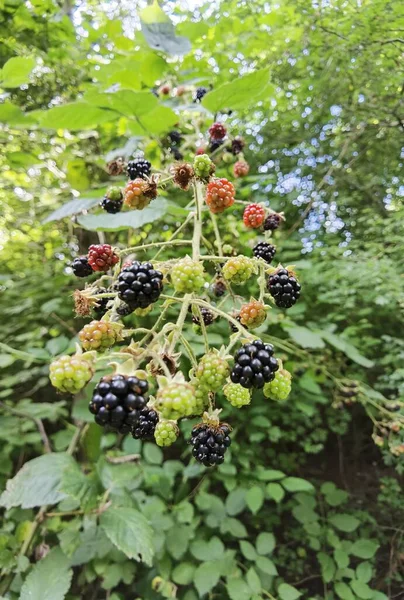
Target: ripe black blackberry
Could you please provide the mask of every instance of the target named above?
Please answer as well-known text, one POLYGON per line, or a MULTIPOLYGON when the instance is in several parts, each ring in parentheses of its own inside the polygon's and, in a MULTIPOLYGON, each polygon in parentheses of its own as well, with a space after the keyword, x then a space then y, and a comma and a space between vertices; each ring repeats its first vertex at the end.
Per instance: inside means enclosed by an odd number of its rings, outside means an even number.
POLYGON ((131 180, 134 180, 138 178, 146 179, 150 175, 151 171, 151 163, 147 160, 143 158, 136 158, 128 162, 127 167, 127 173, 131 180))
POLYGON ((212 466, 224 463, 224 455, 231 442, 229 435, 231 429, 229 425, 225 423, 213 424, 202 423, 193 427, 190 442, 193 446, 192 454, 196 460, 206 466, 212 466))
POLYGON ((154 410, 145 406, 140 412, 138 421, 132 432, 132 436, 137 439, 148 439, 153 438, 155 429, 159 419, 158 413, 154 410))
POLYGON ((87 277, 93 273, 93 270, 88 261, 88 259, 85 255, 74 259, 71 266, 73 271, 74 275, 81 278, 87 277))
POLYGON ((115 214, 121 211, 123 204, 123 196, 122 191, 118 188, 113 188, 107 192, 100 204, 101 207, 107 212, 111 214, 115 214))
POLYGON ((211 153, 218 149, 224 142, 224 139, 220 139, 222 140, 211 140, 209 144, 209 152, 211 152, 211 153))
POLYGON ((164 275, 161 272, 154 269, 152 263, 142 263, 135 261, 123 268, 118 277, 118 282, 119 298, 134 310, 137 308, 145 308, 156 301, 159 297, 163 288, 162 280, 164 275))
MULTIPOLYGON (((104 315, 107 311, 107 307, 108 303, 112 298, 104 297, 97 299, 97 305, 94 305, 93 310, 94 315, 95 315, 99 321, 104 315)), ((96 299, 98 295, 108 293, 108 289, 99 287, 93 293, 93 295, 96 299)))
MULTIPOLYGON (((229 326, 231 331, 234 333, 238 332, 240 330, 231 322, 229 322, 229 326)), ((241 322, 241 318, 239 314, 237 315, 233 315, 236 321, 241 322)), ((244 326, 245 330, 246 329, 248 328, 244 326)))
POLYGON ((269 293, 273 296, 276 306, 283 308, 289 308, 295 304, 299 298, 301 287, 293 273, 284 268, 280 268, 268 278, 267 287, 269 293))
POLYGON ((223 279, 218 279, 213 283, 212 287, 212 291, 215 297, 222 297, 226 292, 227 291, 227 287, 223 279))
POLYGON ((168 137, 170 141, 173 146, 179 145, 182 141, 183 137, 181 133, 177 130, 173 130, 168 133, 168 137))
POLYGON ((172 153, 174 159, 177 160, 182 160, 184 157, 182 153, 174 146, 170 148, 170 152, 172 153))
POLYGON ((237 137, 232 140, 231 145, 231 152, 235 155, 239 154, 243 149, 245 145, 245 141, 240 137, 237 137))
POLYGON ((121 433, 129 433, 137 424, 142 410, 146 405, 147 399, 148 385, 147 381, 134 376, 126 376, 119 374, 103 377, 97 385, 94 390, 92 399, 89 405, 90 412, 95 415, 95 422, 100 425, 107 425, 121 433))
POLYGON ((208 91, 209 90, 205 87, 198 87, 195 92, 194 99, 194 103, 201 102, 201 101, 204 96, 208 91))
POLYGON ((134 309, 129 305, 123 302, 117 307, 116 311, 119 316, 123 317, 127 316, 132 313, 134 309))
MULTIPOLYGON (((212 312, 208 309, 204 307, 200 307, 200 310, 202 317, 205 326, 208 326, 212 324, 214 320, 214 316, 212 312)), ((194 324, 200 325, 200 319, 198 315, 193 315, 192 320, 194 324)))
POLYGON ((266 344, 261 340, 256 340, 253 342, 242 346, 235 355, 235 363, 230 376, 232 383, 238 383, 246 388, 262 388, 264 384, 273 380, 279 367, 277 359, 273 356, 274 350, 272 344, 266 344))
POLYGON ((256 258, 260 258, 267 262, 267 263, 271 263, 276 253, 276 247, 273 245, 266 242, 259 242, 253 249, 253 253, 256 258))
POLYGON ((267 215, 269 216, 265 219, 263 227, 265 231, 273 231, 277 229, 280 226, 282 219, 279 214, 275 213, 269 215, 267 215))

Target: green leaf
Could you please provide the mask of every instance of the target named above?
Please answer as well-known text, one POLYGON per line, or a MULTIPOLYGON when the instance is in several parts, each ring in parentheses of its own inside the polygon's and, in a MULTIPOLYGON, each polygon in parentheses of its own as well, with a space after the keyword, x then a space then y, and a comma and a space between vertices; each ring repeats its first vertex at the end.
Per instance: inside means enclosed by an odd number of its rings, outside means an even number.
POLYGON ((0 122, 15 126, 21 125, 25 125, 32 120, 25 114, 22 111, 19 107, 9 102, 4 102, 6 103, 0 104, 0 122))
POLYGON ((63 471, 61 483, 61 491, 76 499, 80 502, 80 506, 87 508, 88 507, 96 506, 96 503, 99 491, 99 483, 96 474, 85 475, 76 463, 63 471))
POLYGON ((205 561, 218 560, 222 557, 225 549, 223 543, 218 537, 214 536, 208 541, 200 540, 196 540, 190 545, 190 550, 194 557, 201 561, 205 561))
POLYGON ((275 548, 276 542, 274 535, 271 533, 263 532, 258 535, 256 542, 256 547, 258 554, 263 555, 270 554, 273 550, 275 548))
POLYGON ((260 578, 252 566, 247 572, 246 575, 246 579, 248 584, 250 588, 253 593, 258 594, 260 593, 262 588, 261 586, 261 582, 260 578))
POLYGON ((155 444, 150 443, 146 443, 143 447, 143 455, 145 460, 150 464, 162 464, 164 456, 162 451, 160 447, 155 444))
POLYGON ((334 558, 339 568, 342 569, 347 568, 350 562, 348 553, 341 549, 342 548, 337 548, 334 552, 334 558))
POLYGON ((138 511, 132 508, 120 507, 111 507, 100 516, 100 524, 107 536, 115 546, 130 558, 132 558, 138 561, 142 561, 151 567, 154 552, 153 545, 153 531, 145 517, 138 511))
POLYGON ((267 99, 274 94, 275 88, 270 82, 269 69, 265 68, 240 77, 235 76, 232 82, 225 83, 206 94, 202 101, 202 105, 213 113, 219 110, 230 109, 234 110, 245 109, 263 99, 267 99))
POLYGON ((241 579, 232 578, 227 580, 227 584, 226 586, 228 594, 231 600, 250 600, 252 592, 249 586, 241 579))
POLYGON ((84 228, 91 231, 115 231, 132 228, 137 229, 148 223, 154 222, 165 214, 166 210, 166 200, 158 198, 149 206, 141 211, 133 210, 135 211, 122 212, 115 214, 89 214, 84 216, 78 217, 77 222, 84 228))
POLYGON ((187 562, 183 562, 175 567, 172 573, 172 579, 176 584, 183 585, 187 585, 191 584, 194 580, 195 566, 191 563, 187 562))
POLYGON ((261 487, 257 486, 248 489, 245 497, 246 503, 249 509, 255 514, 259 511, 262 506, 264 502, 264 493, 261 487))
POLYGON ((368 583, 372 578, 373 574, 373 570, 372 565, 368 562, 362 562, 357 566, 356 571, 356 575, 357 579, 365 583, 368 583))
POLYGON ((200 596, 202 596, 207 593, 215 587, 219 580, 221 575, 221 566, 220 562, 207 562, 202 564, 196 569, 194 577, 194 584, 200 596))
POLYGON ((369 539, 362 539, 355 542, 352 546, 350 552, 355 556, 359 558, 365 559, 369 559, 373 557, 377 551, 380 545, 378 542, 373 541, 369 539))
POLYGON ((294 326, 292 327, 288 327, 286 331, 293 340, 302 347, 305 348, 320 349, 325 347, 325 344, 320 334, 302 326, 294 326))
POLYGON ((286 477, 282 482, 283 487, 289 492, 310 492, 315 490, 312 484, 304 479, 295 477, 286 477))
POLYGON ((352 516, 348 514, 343 513, 343 514, 334 515, 329 518, 329 522, 335 527, 341 531, 348 533, 353 532, 359 526, 360 522, 357 518, 352 516))
POLYGON ((237 488, 229 493, 226 499, 225 505, 227 514, 234 516, 240 513, 245 508, 246 502, 246 493, 245 489, 241 488, 237 488))
POLYGON ((12 57, 4 65, 2 70, 0 70, 0 86, 6 88, 14 88, 26 83, 29 81, 29 77, 36 64, 34 57, 12 57))
POLYGON ((71 566, 77 566, 85 564, 96 558, 102 558, 112 550, 112 544, 102 529, 94 525, 83 531, 78 535, 75 532, 75 540, 79 543, 70 559, 71 566))
POLYGON ((317 558, 321 566, 321 573, 324 580, 327 583, 332 582, 336 569, 334 562, 331 557, 326 554, 322 552, 317 553, 317 558))
POLYGON ((139 123, 143 131, 138 132, 143 134, 145 130, 150 134, 161 134, 171 129, 178 121, 178 116, 171 108, 164 106, 157 106, 153 111, 149 112, 140 118, 139 119, 139 123))
POLYGON ((266 490, 270 498, 271 498, 277 503, 281 502, 285 495, 285 492, 281 485, 277 483, 268 483, 266 487, 266 490))
POLYGON ((174 25, 170 22, 164 22, 146 23, 142 20, 141 25, 143 34, 149 46, 154 49, 165 52, 171 55, 183 55, 188 53, 191 49, 191 44, 188 38, 176 35, 174 25))
POLYGON ((323 331, 322 336, 327 342, 345 354, 349 358, 353 361, 362 366, 366 368, 370 368, 374 366, 374 362, 362 356, 355 346, 350 343, 344 339, 332 333, 327 331, 323 331))
POLYGON ((282 583, 278 588, 278 592, 280 599, 281 600, 295 600, 301 596, 302 594, 294 587, 286 583, 282 583))
POLYGON ((115 112, 103 109, 84 102, 74 102, 52 108, 42 113, 39 118, 40 127, 48 129, 66 129, 71 131, 97 128, 99 124, 109 121, 118 119, 119 115, 115 112))
POLYGON ((256 551, 254 547, 250 542, 243 540, 239 542, 240 546, 240 549, 243 555, 247 560, 254 561, 256 560, 257 555, 256 551))
POLYGON ((26 463, 13 479, 7 481, 6 489, 0 497, 0 505, 9 508, 16 506, 20 506, 26 508, 55 504, 68 496, 60 488, 63 470, 70 466, 74 466, 75 462, 71 456, 64 453, 49 453, 31 460, 26 463))
POLYGON ((277 470, 265 469, 267 470, 258 471, 257 474, 257 478, 261 481, 274 481, 282 479, 286 476, 285 475, 282 471, 277 470))
POLYGON ((335 584, 334 589, 336 593, 341 600, 355 600, 355 598, 347 584, 343 582, 339 582, 335 584))
POLYGON ((256 566, 263 572, 268 575, 273 576, 277 575, 277 569, 275 565, 272 560, 271 560, 265 556, 258 556, 256 560, 256 566))
POLYGON ((357 580, 352 580, 350 583, 351 587, 354 592, 360 599, 365 600, 371 600, 373 596, 373 592, 369 586, 365 582, 357 580))
POLYGON ((70 568, 70 563, 68 559, 59 548, 54 548, 43 559, 36 563, 32 570, 28 575, 21 589, 19 600, 63 600, 69 590, 73 572, 70 568))

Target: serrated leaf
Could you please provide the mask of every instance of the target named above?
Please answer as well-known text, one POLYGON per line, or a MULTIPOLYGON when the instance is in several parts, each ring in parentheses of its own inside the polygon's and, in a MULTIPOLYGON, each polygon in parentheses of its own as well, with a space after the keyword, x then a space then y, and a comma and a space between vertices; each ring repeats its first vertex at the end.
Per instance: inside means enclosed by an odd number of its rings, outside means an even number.
POLYGON ((379 543, 369 539, 363 539, 355 542, 352 546, 350 552, 355 556, 364 559, 369 559, 373 557, 380 545, 379 543))
POLYGON ((7 482, 6 489, 0 497, 0 505, 9 508, 16 506, 27 508, 54 504, 66 498, 67 494, 60 489, 63 470, 75 464, 74 460, 71 456, 64 453, 49 453, 28 461, 16 475, 15 477, 7 482))
POLYGON ((100 524, 107 536, 115 546, 125 554, 129 558, 144 562, 151 567, 154 553, 153 540, 153 531, 145 517, 138 511, 132 508, 120 507, 111 507, 100 516, 100 524))
POLYGON ((39 123, 40 127, 48 129, 66 129, 71 131, 97 128, 99 124, 119 118, 119 114, 113 111, 100 108, 84 102, 74 102, 52 108, 44 112, 39 115, 39 123))
POLYGON ((202 101, 202 105, 213 113, 219 110, 229 109, 236 110, 243 109, 254 104, 261 99, 267 99, 274 94, 275 87, 270 83, 269 69, 262 69, 240 77, 235 77, 232 82, 225 83, 206 94, 202 101))
POLYGON ((148 223, 154 222, 165 214, 167 206, 166 201, 158 198, 148 207, 140 211, 136 210, 114 214, 89 214, 77 218, 78 223, 84 228, 91 231, 116 231, 130 228, 137 229, 148 223))
POLYGON ((34 57, 11 57, 4 65, 0 73, 0 86, 6 88, 14 88, 19 86, 28 82, 30 74, 34 68, 36 63, 34 57))
POLYGON ((341 531, 349 533, 352 532, 359 526, 360 522, 357 518, 345 513, 343 514, 334 515, 329 518, 329 522, 335 527, 341 531))
POLYGON ((264 493, 261 487, 257 486, 253 486, 252 488, 248 489, 245 496, 246 504, 253 514, 257 514, 262 506, 264 502, 264 493))
POLYGON ((191 49, 191 44, 188 38, 176 35, 174 25, 170 22, 145 23, 144 21, 141 22, 142 32, 146 41, 151 48, 165 52, 171 55, 186 55, 191 49))
POLYGON ((285 492, 281 485, 277 483, 271 482, 273 483, 268 483, 266 487, 266 490, 270 498, 271 498, 277 503, 281 502, 285 495, 285 492))
POLYGON ((221 572, 221 564, 217 562, 207 562, 202 564, 196 569, 194 577, 194 584, 200 596, 202 596, 207 593, 215 587, 218 582, 220 578, 221 572))
POLYGON ((294 326, 292 327, 288 327, 286 330, 290 337, 299 345, 304 348, 320 349, 325 347, 325 344, 320 334, 309 329, 305 327, 299 326, 294 326))
POLYGON ((280 600, 295 600, 301 596, 302 594, 294 587, 286 583, 282 583, 278 588, 278 593, 280 600))
POLYGON ((304 479, 295 477, 286 477, 282 482, 282 486, 289 492, 309 492, 314 491, 314 487, 311 483, 304 479))
POLYGON ((70 561, 59 548, 53 548, 46 557, 36 563, 32 570, 28 575, 21 589, 19 600, 63 600, 69 590, 73 572, 70 568, 70 561))

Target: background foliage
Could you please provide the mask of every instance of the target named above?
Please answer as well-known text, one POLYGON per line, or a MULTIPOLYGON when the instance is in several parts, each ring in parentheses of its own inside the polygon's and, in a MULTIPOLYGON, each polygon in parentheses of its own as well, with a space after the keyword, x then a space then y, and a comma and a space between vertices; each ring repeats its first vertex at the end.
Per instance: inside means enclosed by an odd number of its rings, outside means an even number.
MULTIPOLYGON (((402 276, 402 132, 404 128, 402 54, 403 4, 393 0, 310 2, 306 0, 196 2, 189 13, 185 3, 164 2, 165 17, 155 3, 142 13, 129 2, 74 2, 3 0, 0 4, 0 85, 1 91, 0 224, 2 337, 0 342, 1 480, 4 519, 0 535, 1 595, 6 598, 67 600, 176 597, 191 600, 205 596, 234 600, 275 599, 379 600, 402 597, 403 591, 402 489, 404 353, 400 315, 404 302, 402 276), (109 184, 104 161, 142 149, 157 168, 169 158, 167 134, 175 126, 182 130, 184 154, 191 157, 216 113, 233 133, 245 136, 250 174, 239 191, 241 199, 267 200, 272 209, 285 212, 286 224, 276 238, 284 264, 296 264, 303 284, 302 300, 286 314, 274 308, 263 335, 273 339, 294 379, 294 392, 285 406, 254 398, 247 423, 243 411, 226 410, 236 432, 228 460, 211 472, 191 461, 189 451, 163 451, 151 444, 100 432, 97 426, 81 427, 91 421, 85 396, 72 401, 58 396, 48 383, 48 365, 52 357, 74 350, 75 337, 83 323, 73 316, 71 260, 97 239, 119 245, 167 239, 185 216, 186 196, 179 192, 157 200, 146 224, 134 213, 111 220, 93 209, 109 184), (212 89, 200 106, 192 103, 192 92, 200 84, 212 89), (359 382, 354 402, 343 396, 345 381, 359 382), (168 95, 150 93, 164 82, 171 87, 168 95), (121 462, 127 455, 140 455, 134 462, 121 462), (183 97, 175 93, 179 85, 187 86, 183 97)), ((225 240, 240 249, 250 249, 251 241, 234 212, 220 222, 225 240)), ((220 325, 210 341, 219 346, 228 336, 227 326, 220 325)), ((188 337, 196 352, 203 352, 189 327, 188 337)))

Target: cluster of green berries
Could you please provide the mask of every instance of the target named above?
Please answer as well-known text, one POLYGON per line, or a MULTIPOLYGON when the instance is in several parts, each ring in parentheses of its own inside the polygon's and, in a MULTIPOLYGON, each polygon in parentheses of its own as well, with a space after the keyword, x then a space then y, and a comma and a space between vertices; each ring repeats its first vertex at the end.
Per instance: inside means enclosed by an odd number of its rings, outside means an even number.
POLYGON ((195 378, 198 380, 200 387, 212 392, 217 392, 222 388, 229 374, 230 369, 227 361, 214 352, 209 353, 204 355, 200 361, 195 371, 195 378))
POLYGON ((275 378, 271 382, 264 384, 263 392, 266 397, 276 401, 283 401, 287 399, 291 391, 291 380, 292 378, 291 373, 284 369, 280 369, 275 375, 275 378))
POLYGON ((251 394, 249 390, 245 388, 238 384, 233 383, 229 383, 224 387, 223 391, 226 398, 233 407, 240 408, 245 405, 249 405, 251 401, 251 394))
POLYGON ((187 257, 179 261, 178 261, 171 271, 171 282, 176 292, 185 293, 197 292, 202 288, 205 282, 203 265, 201 262, 195 261, 188 257, 187 257))
POLYGON ((168 383, 159 389, 156 398, 155 407, 163 419, 176 420, 196 414, 196 408, 195 391, 192 385, 188 383, 174 382, 168 383))
POLYGON ((242 284, 246 282, 256 271, 256 266, 254 261, 242 255, 238 255, 238 256, 228 259, 223 267, 223 275, 225 279, 232 283, 236 284, 242 284))
POLYGON ((93 369, 91 361, 88 360, 80 355, 69 356, 65 354, 50 364, 50 378, 52 385, 60 391, 65 393, 76 394, 90 381, 93 375, 93 369))
POLYGON ((95 320, 90 323, 85 325, 78 335, 82 346, 85 351, 95 350, 101 352, 113 346, 117 342, 123 339, 120 333, 122 325, 105 321, 97 321, 95 320))
POLYGON ((215 171, 215 166, 207 154, 201 154, 195 156, 193 164, 193 169, 196 177, 203 182, 207 182, 212 175, 215 171))
POLYGON ((165 420, 160 420, 155 427, 154 436, 157 445, 163 447, 167 446, 171 446, 177 439, 179 435, 179 429, 177 424, 175 421, 165 420))

